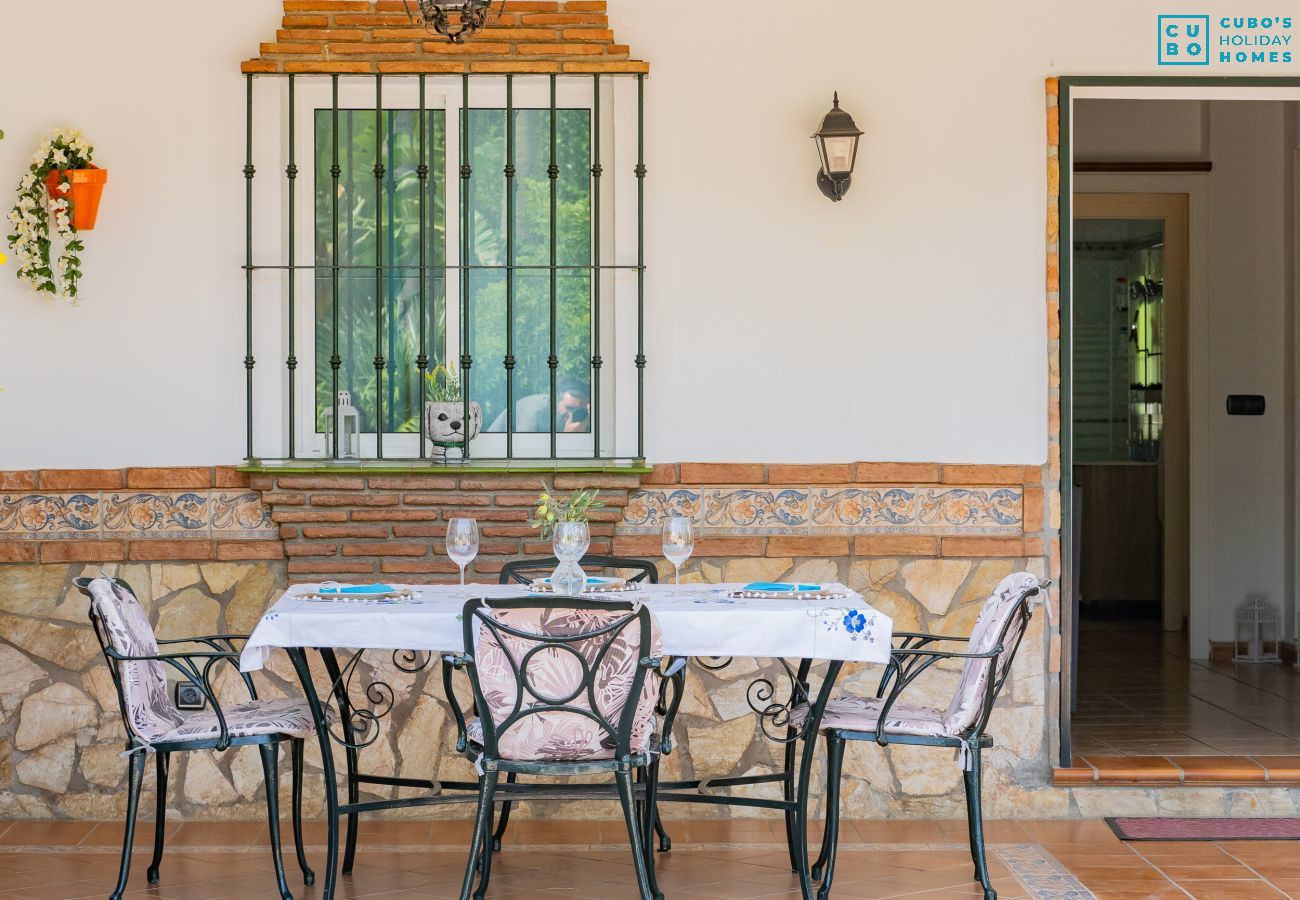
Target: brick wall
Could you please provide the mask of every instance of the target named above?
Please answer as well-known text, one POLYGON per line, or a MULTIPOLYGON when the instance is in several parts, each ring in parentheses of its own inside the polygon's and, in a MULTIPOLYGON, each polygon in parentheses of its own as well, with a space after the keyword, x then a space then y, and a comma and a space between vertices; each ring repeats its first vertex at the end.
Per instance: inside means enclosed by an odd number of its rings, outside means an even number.
POLYGON ((543 73, 586 74, 648 73, 648 63, 630 58, 630 47, 616 42, 603 0, 509 0, 505 14, 492 16, 486 29, 459 45, 410 22, 401 0, 284 0, 284 19, 274 41, 262 43, 258 56, 241 64, 245 74, 296 73, 380 74, 543 73))
MULTIPOLYGON (((549 555, 552 549, 528 526, 543 482, 543 475, 383 475, 253 476, 252 487, 258 489, 283 542, 290 579, 297 582, 382 577, 409 583, 448 581, 460 570, 447 557, 443 545, 448 520, 458 516, 473 517, 480 526, 480 554, 467 570, 467 577, 494 581, 506 561, 523 556, 549 555)), ((593 512, 591 553, 610 553, 616 523, 640 479, 635 475, 583 475, 548 476, 545 482, 560 492, 586 487, 599 488, 607 508, 593 512)))

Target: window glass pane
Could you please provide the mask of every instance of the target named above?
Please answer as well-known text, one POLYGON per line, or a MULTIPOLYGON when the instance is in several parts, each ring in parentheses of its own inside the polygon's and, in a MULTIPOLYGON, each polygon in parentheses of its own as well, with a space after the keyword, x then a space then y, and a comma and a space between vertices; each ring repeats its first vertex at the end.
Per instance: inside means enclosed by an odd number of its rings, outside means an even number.
MULTIPOLYGON (((557 110, 558 206, 558 266, 557 275, 557 405, 552 407, 550 389, 550 177, 550 109, 515 110, 515 202, 513 342, 516 361, 513 382, 516 433, 548 433, 553 418, 559 431, 584 432, 590 431, 591 205, 590 112, 585 109, 557 110)), ((505 110, 475 108, 470 115, 472 153, 470 259, 473 266, 508 266, 505 179, 502 175, 506 160, 505 110)), ((503 432, 507 429, 506 396, 507 275, 503 269, 475 269, 470 281, 472 397, 482 404, 488 431, 503 432)))
MULTIPOLYGON (((385 110, 378 124, 373 110, 339 110, 338 263, 342 268, 339 275, 338 328, 339 390, 348 391, 360 412, 361 432, 375 432, 379 380, 373 363, 378 351, 386 360, 382 382, 385 432, 418 432, 420 419, 421 380, 415 366, 420 349, 420 299, 419 118, 418 110, 385 110), (377 220, 375 168, 377 160, 386 168, 382 189, 382 216, 377 220), (384 266, 408 267, 384 270, 380 285, 374 267, 381 246, 384 266), (376 344, 376 292, 381 291, 382 322, 376 344)), ((333 161, 332 110, 322 108, 315 117, 316 429, 326 431, 325 412, 333 407, 331 357, 334 344, 333 282, 330 267, 334 262, 333 185, 330 171, 333 161)), ((426 111, 429 166, 426 205, 426 351, 431 369, 445 360, 445 275, 446 251, 444 174, 446 170, 445 123, 443 110, 426 111)))

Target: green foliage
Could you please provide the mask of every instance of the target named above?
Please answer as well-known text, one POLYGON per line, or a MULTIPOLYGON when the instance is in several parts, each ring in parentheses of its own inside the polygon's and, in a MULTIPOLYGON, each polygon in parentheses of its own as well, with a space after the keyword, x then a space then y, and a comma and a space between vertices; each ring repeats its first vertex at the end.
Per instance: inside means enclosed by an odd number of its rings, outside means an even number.
MULTIPOLYGON (((83 276, 80 254, 85 248, 72 221, 73 203, 72 196, 50 200, 45 179, 50 173, 89 168, 93 155, 93 148, 78 129, 57 129, 44 137, 18 187, 18 198, 7 218, 13 228, 7 239, 17 258, 17 276, 39 294, 76 302, 79 280, 83 276), (56 257, 51 256, 57 241, 62 243, 62 252, 56 257)), ((61 187, 67 189, 66 180, 61 187)))
POLYGON ((431 372, 425 376, 428 387, 426 394, 426 400, 437 403, 450 402, 461 402, 463 398, 463 388, 461 379, 453 362, 446 365, 439 365, 431 372))
POLYGON ((539 497, 534 516, 529 523, 530 527, 539 528, 541 539, 546 540, 557 523, 562 522, 588 522, 592 511, 603 508, 605 504, 599 498, 599 490, 583 489, 569 495, 567 499, 555 497, 551 489, 543 482, 543 489, 539 497))
MULTIPOLYGON (((418 432, 422 399, 437 399, 438 372, 451 373, 450 360, 460 355, 460 334, 447 341, 447 305, 462 299, 447 296, 447 217, 459 211, 448 210, 446 184, 448 162, 444 111, 428 110, 426 140, 430 171, 426 193, 425 367, 420 368, 420 181, 416 174, 420 153, 417 111, 385 110, 379 123, 373 110, 339 110, 339 183, 336 195, 329 169, 333 163, 332 112, 316 111, 315 316, 317 430, 323 430, 323 412, 332 406, 335 314, 338 319, 338 389, 350 391, 361 414, 361 430, 374 432, 378 392, 382 385, 385 431, 418 432), (332 267, 336 253, 339 269, 338 310, 334 310, 332 267), (384 264, 411 267, 379 274, 373 267, 381 250, 384 264), (377 154, 385 169, 378 200, 374 170, 377 154), (338 247, 334 247, 334 198, 338 197, 338 247), (373 365, 377 355, 385 359, 381 379, 373 365)), ((505 410, 507 334, 513 339, 515 401, 550 390, 551 274, 543 267, 550 265, 550 110, 516 110, 514 318, 507 317, 508 277, 504 268, 474 268, 469 275, 469 351, 475 363, 465 380, 489 424, 505 410)), ((573 268, 557 272, 555 334, 558 378, 588 385, 590 378, 591 197, 589 172, 590 126, 588 110, 560 110, 557 116, 557 261, 573 268)), ((469 265, 505 268, 510 262, 507 227, 505 110, 476 108, 468 114, 471 151, 469 265)))

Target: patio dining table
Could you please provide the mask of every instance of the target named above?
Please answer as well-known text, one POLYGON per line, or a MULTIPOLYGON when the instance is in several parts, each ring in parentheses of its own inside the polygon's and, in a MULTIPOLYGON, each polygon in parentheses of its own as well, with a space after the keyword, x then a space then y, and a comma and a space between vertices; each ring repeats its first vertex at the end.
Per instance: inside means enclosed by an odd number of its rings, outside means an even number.
MULTIPOLYGON (((410 674, 426 668, 439 654, 463 651, 462 609, 470 598, 505 599, 529 593, 520 585, 392 585, 395 591, 410 592, 401 599, 354 599, 344 595, 322 598, 320 585, 292 585, 264 615, 242 650, 241 670, 261 670, 277 647, 289 653, 314 717, 322 758, 328 821, 328 844, 323 897, 333 897, 339 851, 338 822, 346 815, 350 824, 342 868, 349 873, 355 856, 357 816, 361 813, 396 808, 476 802, 478 784, 364 774, 358 753, 378 739, 382 720, 391 712, 395 701, 391 687, 379 681, 361 685, 358 665, 369 650, 390 653, 394 666, 410 674), (424 792, 421 796, 369 801, 360 800, 361 785, 415 788, 424 792), (339 744, 346 753, 348 802, 339 802, 332 745, 339 744), (331 687, 324 698, 316 691, 307 650, 318 651, 331 687), (352 652, 340 663, 339 650, 352 652)), ((817 722, 845 662, 887 663, 891 657, 892 621, 842 584, 830 584, 791 598, 755 597, 740 584, 643 584, 633 590, 586 596, 646 603, 659 624, 664 656, 695 658, 708 669, 722 668, 734 657, 778 659, 789 684, 784 696, 770 677, 759 674, 751 688, 751 706, 764 722, 763 734, 786 744, 787 772, 793 762, 797 737, 786 723, 814 660, 828 662, 819 688, 807 696, 814 710, 808 720, 817 722)), ((790 816, 789 775, 760 775, 662 784, 661 802, 692 802, 780 809, 790 816), (787 781, 785 801, 718 794, 716 788, 787 781)), ((804 741, 804 770, 810 765, 815 741, 804 741)), ((566 786, 578 796, 593 785, 566 786)))

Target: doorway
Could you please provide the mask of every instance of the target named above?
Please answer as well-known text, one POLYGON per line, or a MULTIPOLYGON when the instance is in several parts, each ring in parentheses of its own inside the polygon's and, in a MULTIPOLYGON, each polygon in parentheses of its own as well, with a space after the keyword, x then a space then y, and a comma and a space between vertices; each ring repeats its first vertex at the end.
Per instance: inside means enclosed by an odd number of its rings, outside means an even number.
POLYGON ((1076 571, 1081 621, 1157 622, 1164 631, 1184 632, 1188 609, 1186 336, 1189 196, 1176 193, 1076 193, 1074 200, 1073 257, 1073 460, 1076 540, 1081 548, 1076 571))
POLYGON ((1063 590, 1065 616, 1061 764, 1069 767, 1077 756, 1298 754, 1300 745, 1300 679, 1292 665, 1254 666, 1234 661, 1236 608, 1262 598, 1279 616, 1274 638, 1293 660, 1296 628, 1296 299, 1300 156, 1300 80, 1065 78, 1060 80, 1063 590), (1246 417, 1229 413, 1227 399, 1251 400, 1262 415, 1246 417))

